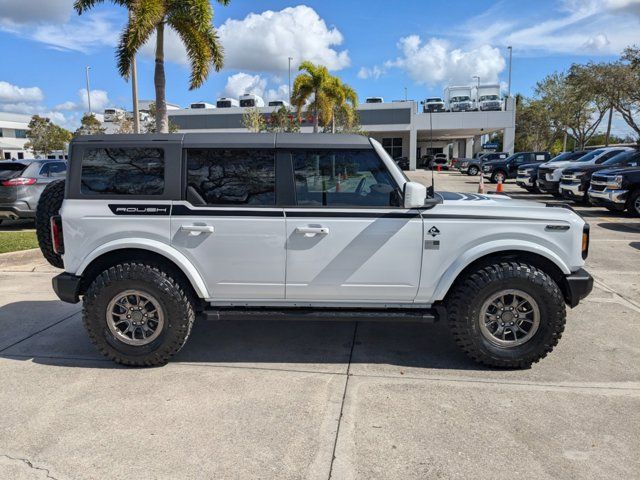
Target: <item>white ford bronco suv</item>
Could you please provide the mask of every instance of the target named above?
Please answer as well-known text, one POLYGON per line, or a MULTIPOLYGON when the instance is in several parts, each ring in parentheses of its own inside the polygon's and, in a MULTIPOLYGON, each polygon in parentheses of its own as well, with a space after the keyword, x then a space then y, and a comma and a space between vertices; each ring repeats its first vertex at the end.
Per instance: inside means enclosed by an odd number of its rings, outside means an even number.
POLYGON ((108 135, 79 137, 72 142, 67 178, 49 185, 38 206, 37 223, 40 246, 50 262, 66 270, 52 281, 59 299, 76 304, 82 297, 84 323, 94 345, 109 358, 124 365, 164 365, 185 344, 195 319, 303 319, 447 322, 458 345, 475 361, 496 367, 525 368, 550 353, 562 335, 567 310, 591 292, 593 280, 583 268, 588 249, 590 227, 570 208, 514 200, 504 196, 435 192, 409 180, 377 141, 356 135, 302 134, 192 133, 161 135, 108 135))

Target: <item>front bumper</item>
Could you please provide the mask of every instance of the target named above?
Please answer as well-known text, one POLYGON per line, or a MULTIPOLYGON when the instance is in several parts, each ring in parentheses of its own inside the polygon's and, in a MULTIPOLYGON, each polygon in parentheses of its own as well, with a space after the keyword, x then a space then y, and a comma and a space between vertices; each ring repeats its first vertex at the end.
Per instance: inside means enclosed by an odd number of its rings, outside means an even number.
POLYGON ((563 197, 569 199, 583 199, 585 196, 585 191, 583 186, 581 182, 575 183, 576 182, 569 183, 561 182, 559 186, 559 190, 563 197))
POLYGON ((4 204, 0 204, 0 218, 9 218, 13 219, 24 218, 35 218, 35 210, 31 210, 28 205, 24 202, 14 202, 16 203, 4 204))
POLYGON ((624 208, 627 200, 628 190, 615 190, 606 188, 602 191, 597 191, 589 188, 588 194, 589 198, 593 201, 594 204, 598 204, 599 202, 608 203, 620 206, 624 208))
POLYGON ((60 300, 69 303, 79 303, 79 297, 81 277, 65 272, 63 272, 52 279, 52 283, 54 291, 60 300))
POLYGON ((545 179, 539 177, 537 180, 537 184, 540 189, 541 190, 545 192, 554 193, 559 193, 559 186, 560 182, 558 181, 549 181, 545 179))
POLYGON ((535 185, 535 181, 533 177, 527 176, 517 176, 516 179, 516 184, 522 187, 527 188, 533 188, 535 185))
POLYGON ((565 301, 572 309, 579 304, 580 300, 584 299, 592 290, 594 281, 592 276, 585 269, 579 269, 579 270, 565 277, 566 284, 565 295, 565 301))

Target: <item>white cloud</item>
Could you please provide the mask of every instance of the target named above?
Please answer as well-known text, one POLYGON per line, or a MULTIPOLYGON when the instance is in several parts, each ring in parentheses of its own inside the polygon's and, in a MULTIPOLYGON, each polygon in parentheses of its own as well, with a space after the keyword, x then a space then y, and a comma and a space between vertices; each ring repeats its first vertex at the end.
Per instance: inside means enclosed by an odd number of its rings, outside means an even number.
POLYGON ((119 30, 115 25, 112 14, 105 12, 99 12, 76 19, 71 22, 59 25, 50 24, 40 25, 29 31, 28 27, 23 28, 24 35, 32 39, 46 44, 55 49, 75 51, 86 53, 98 47, 105 46, 114 46, 118 43, 119 30))
POLYGON ((640 0, 565 0, 558 3, 555 9, 540 11, 530 15, 522 15, 520 6, 516 2, 501 3, 499 11, 494 7, 467 22, 454 33, 465 39, 472 45, 483 43, 504 47, 511 45, 518 54, 540 56, 552 54, 591 55, 619 55, 626 46, 637 42, 640 25, 640 0))
POLYGON ((499 74, 505 67, 505 61, 499 49, 484 45, 469 49, 453 48, 449 41, 433 38, 425 42, 416 34, 402 38, 398 43, 398 47, 401 51, 402 55, 396 59, 385 63, 386 68, 398 67, 405 71, 413 81, 422 85, 451 84, 457 83, 468 84, 473 83, 473 76, 478 75, 483 83, 494 83, 498 81, 499 74))
MULTIPOLYGON (((102 110, 111 104, 111 102, 108 97, 108 93, 104 90, 92 89, 90 92, 91 107, 94 112, 98 112, 102 110)), ((78 95, 83 109, 88 110, 88 105, 87 90, 83 88, 78 91, 78 95)))
POLYGON ((63 22, 67 20, 73 12, 72 7, 75 0, 0 0, 0 24, 11 25, 40 22, 40 21, 53 22, 63 22))
POLYGON ((361 67, 356 76, 361 79, 377 79, 386 72, 384 68, 376 65, 370 68, 368 67, 361 67))
POLYGON ((342 45, 343 37, 337 27, 329 28, 315 10, 305 5, 294 6, 278 11, 268 10, 259 14, 251 13, 241 20, 228 19, 219 29, 221 42, 225 49, 225 68, 255 71, 286 71, 288 67, 288 56, 293 57, 295 65, 304 60, 322 64, 331 70, 339 70, 348 66, 350 62, 347 50, 338 51, 335 47, 342 45))
POLYGON ((41 101, 44 97, 42 90, 38 87, 19 87, 11 84, 5 81, 0 81, 0 103, 8 102, 36 102, 41 101))
POLYGON ((73 111, 78 109, 78 104, 72 101, 67 101, 55 106, 53 110, 60 111, 73 111))
MULTIPOLYGON (((283 100, 287 101, 289 96, 288 89, 288 85, 284 84, 277 85, 271 88, 267 88, 269 81, 260 75, 252 75, 244 72, 240 72, 228 77, 227 81, 221 96, 229 97, 237 99, 240 95, 247 93, 251 93, 259 96, 267 102, 273 100, 283 100)), ((272 83, 279 83, 279 77, 270 78, 272 83)))

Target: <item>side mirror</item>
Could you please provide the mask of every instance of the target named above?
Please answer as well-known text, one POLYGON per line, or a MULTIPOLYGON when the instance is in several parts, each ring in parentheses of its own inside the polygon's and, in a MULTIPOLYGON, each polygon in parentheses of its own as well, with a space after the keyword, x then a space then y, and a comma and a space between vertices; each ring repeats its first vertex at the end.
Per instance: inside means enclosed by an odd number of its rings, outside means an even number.
POLYGON ((416 182, 407 182, 404 186, 404 208, 419 208, 425 205, 427 190, 425 186, 420 183, 416 182))

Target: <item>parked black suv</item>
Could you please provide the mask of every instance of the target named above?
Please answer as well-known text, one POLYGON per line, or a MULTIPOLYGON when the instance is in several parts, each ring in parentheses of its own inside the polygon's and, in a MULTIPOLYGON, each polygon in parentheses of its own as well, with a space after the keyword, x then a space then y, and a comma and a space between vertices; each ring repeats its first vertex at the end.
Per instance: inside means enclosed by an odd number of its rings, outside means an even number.
POLYGON ((549 152, 518 152, 505 159, 486 162, 482 167, 483 175, 488 178, 493 183, 503 182, 507 179, 516 178, 518 169, 522 165, 532 163, 543 163, 549 161, 551 157, 549 152))
POLYGON ((509 155, 507 152, 490 152, 475 156, 471 159, 464 159, 459 162, 458 166, 459 172, 465 172, 469 175, 474 176, 481 172, 483 164, 488 161, 508 159, 509 155))
MULTIPOLYGON (((532 164, 525 164, 518 167, 516 182, 518 186, 519 186, 530 192, 540 193, 540 191, 537 186, 538 172, 541 165, 540 161, 532 164)), ((581 151, 566 152, 562 152, 553 158, 548 163, 550 164, 560 162, 574 161, 589 152, 585 150, 579 150, 581 151)))
POLYGON ((636 168, 629 168, 602 170, 592 175, 591 182, 591 186, 588 192, 589 200, 593 205, 605 207, 611 211, 623 211, 626 209, 631 214, 640 218, 640 167, 636 168))
POLYGON ((559 188, 563 197, 567 199, 584 202, 588 202, 588 192, 590 185, 592 175, 597 171, 615 168, 636 167, 640 167, 640 152, 636 151, 625 151, 614 156, 601 164, 588 164, 584 165, 579 163, 575 166, 566 168, 563 170, 559 188))

